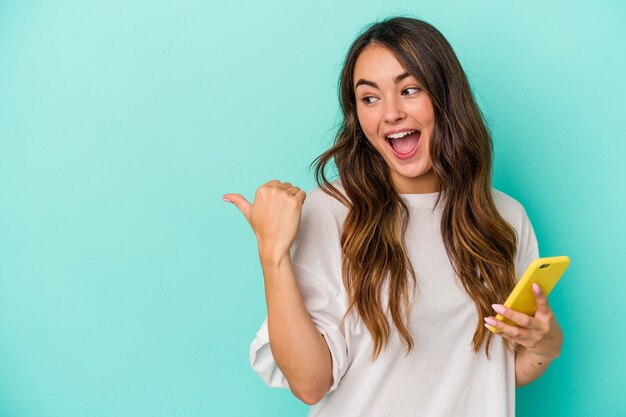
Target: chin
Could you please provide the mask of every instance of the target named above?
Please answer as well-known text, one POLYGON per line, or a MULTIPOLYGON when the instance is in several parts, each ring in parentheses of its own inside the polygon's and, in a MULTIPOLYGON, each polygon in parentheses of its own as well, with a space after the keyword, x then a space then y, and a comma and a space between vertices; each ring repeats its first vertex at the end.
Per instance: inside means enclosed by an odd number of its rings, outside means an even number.
POLYGON ((416 178, 422 176, 430 171, 430 168, 415 167, 416 164, 412 164, 412 167, 403 166, 396 170, 397 173, 402 176, 408 178, 416 178))

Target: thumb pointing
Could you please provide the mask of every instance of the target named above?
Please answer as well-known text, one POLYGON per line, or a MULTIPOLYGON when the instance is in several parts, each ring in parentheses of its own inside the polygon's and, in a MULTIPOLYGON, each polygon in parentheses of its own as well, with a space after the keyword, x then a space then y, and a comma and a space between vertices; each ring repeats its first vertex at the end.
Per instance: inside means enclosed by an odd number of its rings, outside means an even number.
POLYGON ((240 194, 228 193, 223 196, 223 200, 230 200, 242 213, 249 222, 249 213, 252 205, 240 194))

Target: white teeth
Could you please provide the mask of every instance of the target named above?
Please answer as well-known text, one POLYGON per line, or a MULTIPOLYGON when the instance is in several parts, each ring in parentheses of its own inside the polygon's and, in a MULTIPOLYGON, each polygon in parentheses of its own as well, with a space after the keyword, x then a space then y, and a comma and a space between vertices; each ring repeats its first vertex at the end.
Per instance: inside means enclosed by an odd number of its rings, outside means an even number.
POLYGON ((386 137, 388 138, 391 139, 397 139, 413 133, 416 130, 411 130, 413 131, 406 131, 393 134, 392 134, 386 137))

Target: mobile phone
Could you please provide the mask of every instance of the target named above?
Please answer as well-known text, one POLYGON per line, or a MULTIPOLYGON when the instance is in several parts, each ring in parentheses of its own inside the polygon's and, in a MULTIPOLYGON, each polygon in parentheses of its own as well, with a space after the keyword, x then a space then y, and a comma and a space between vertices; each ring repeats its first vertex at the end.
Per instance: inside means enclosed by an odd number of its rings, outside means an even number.
MULTIPOLYGON (((530 316, 534 316, 536 309, 536 304, 535 297, 532 291, 532 284, 537 283, 541 288, 543 293, 547 296, 552 290, 570 263, 569 257, 565 256, 556 256, 552 257, 539 258, 532 261, 508 297, 504 304, 507 307, 530 316)), ((500 313, 495 318, 513 326, 519 326, 519 324, 502 316, 500 313)), ((492 326, 487 326, 494 334, 502 331, 492 326)))

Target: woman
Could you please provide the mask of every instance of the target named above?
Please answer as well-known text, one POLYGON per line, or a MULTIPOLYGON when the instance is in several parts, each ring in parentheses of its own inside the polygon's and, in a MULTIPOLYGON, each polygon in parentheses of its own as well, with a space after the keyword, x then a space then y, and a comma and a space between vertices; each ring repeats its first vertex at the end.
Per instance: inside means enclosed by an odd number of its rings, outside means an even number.
POLYGON ((340 99, 344 118, 333 147, 316 159, 316 178, 319 186, 307 194, 290 183, 273 180, 258 188, 252 205, 237 193, 223 196, 240 208, 256 234, 265 282, 268 315, 250 346, 250 364, 269 386, 288 388, 311 408, 309 416, 514 416, 515 388, 537 379, 560 353, 563 335, 544 294, 535 290, 538 310, 534 318, 493 303, 504 301, 529 263, 539 256, 536 237, 522 204, 491 186, 492 145, 490 135, 453 49, 438 30, 426 22, 406 17, 393 17, 372 25, 352 43, 340 78, 340 99), (331 183, 326 179, 323 168, 333 158, 340 177, 331 183), (521 324, 518 328, 494 319, 496 312, 521 324), (503 331, 495 334, 486 329, 488 323, 503 331))

